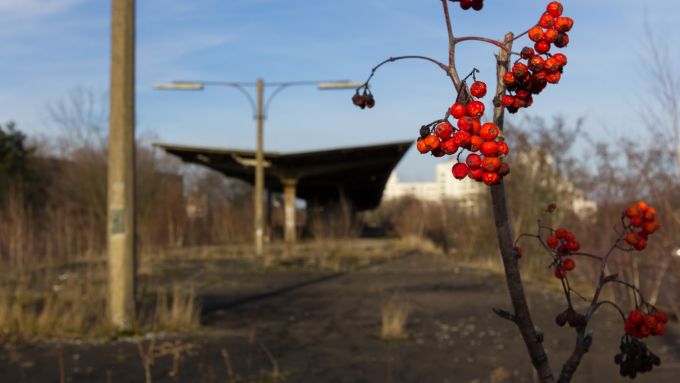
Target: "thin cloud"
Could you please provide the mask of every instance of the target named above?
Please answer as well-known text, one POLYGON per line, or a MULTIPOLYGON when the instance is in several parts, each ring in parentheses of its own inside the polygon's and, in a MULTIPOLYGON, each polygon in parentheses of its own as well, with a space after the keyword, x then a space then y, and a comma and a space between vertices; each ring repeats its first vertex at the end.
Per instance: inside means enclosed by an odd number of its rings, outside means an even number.
POLYGON ((0 12, 6 17, 39 17, 59 13, 67 10, 83 1, 84 0, 3 0, 0 4, 0 12))

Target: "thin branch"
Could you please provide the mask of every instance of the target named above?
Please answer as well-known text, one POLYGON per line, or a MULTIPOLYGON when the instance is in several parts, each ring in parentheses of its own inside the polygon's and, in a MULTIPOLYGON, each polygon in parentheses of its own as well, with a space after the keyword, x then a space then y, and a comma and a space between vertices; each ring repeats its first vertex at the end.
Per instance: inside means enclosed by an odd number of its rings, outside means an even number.
POLYGON ((602 261, 604 259, 600 256, 598 256, 593 254, 581 252, 569 252, 569 254, 567 255, 574 256, 582 256, 590 258, 595 259, 602 261))
POLYGON ((445 16, 445 20, 446 24, 449 42, 449 61, 448 72, 453 82, 455 88, 457 89, 461 86, 461 81, 458 75, 455 64, 455 38, 452 29, 452 25, 449 13, 448 5, 447 0, 442 0, 443 11, 445 16))
POLYGON ((509 53, 511 53, 509 49, 503 45, 503 43, 497 40, 487 38, 483 37, 473 36, 463 36, 465 37, 454 38, 454 44, 455 44, 466 41, 478 41, 488 43, 507 51, 509 53))
POLYGON ((388 63, 408 59, 416 59, 425 60, 434 63, 448 75, 450 74, 446 65, 432 58, 426 56, 412 55, 407 55, 405 56, 389 57, 389 58, 381 62, 371 69, 371 73, 368 78, 361 87, 366 87, 375 74, 376 71, 382 66, 388 63))
POLYGON ((603 305, 607 304, 613 307, 617 310, 621 317, 625 323, 626 317, 624 313, 620 307, 613 302, 612 302, 608 300, 603 300, 598 303, 595 307, 593 311, 593 314, 603 305))
MULTIPOLYGON (((513 239, 506 199, 504 184, 502 182, 496 185, 491 186, 491 190, 494 218, 500 252, 502 257, 508 290, 514 310, 515 322, 526 346, 528 353, 542 383, 551 383, 555 382, 539 332, 535 328, 528 305, 522 281, 517 258, 514 254, 513 247, 513 239)), ((507 49, 500 49, 497 59, 497 85, 495 97, 499 98, 505 93, 506 89, 502 80, 509 67, 508 54, 512 47, 512 33, 507 33, 504 40, 507 49)), ((494 122, 502 131, 504 126, 504 108, 499 104, 494 107, 494 122)))
POLYGON ((504 319, 517 323, 517 317, 511 313, 506 310, 501 309, 493 308, 493 312, 503 319, 504 319))
POLYGON ((592 333, 585 334, 585 327, 578 327, 576 330, 577 334, 577 338, 574 350, 562 369, 558 378, 557 383, 567 383, 571 381, 573 375, 580 363, 582 358, 589 350, 592 343, 592 333))
MULTIPOLYGON (((526 35, 532 29, 530 28, 525 31, 517 35, 513 38, 513 42, 518 39, 526 35)), ((532 27, 533 29, 533 26, 532 27)))

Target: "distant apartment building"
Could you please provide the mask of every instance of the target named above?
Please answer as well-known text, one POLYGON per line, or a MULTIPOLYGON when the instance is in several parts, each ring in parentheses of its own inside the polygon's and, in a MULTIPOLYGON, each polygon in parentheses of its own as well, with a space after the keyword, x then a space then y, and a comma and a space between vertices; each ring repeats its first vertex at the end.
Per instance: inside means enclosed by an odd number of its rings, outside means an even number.
MULTIPOLYGON (((451 161, 437 164, 435 168, 435 182, 400 182, 395 171, 392 172, 386 184, 383 195, 383 201, 388 201, 410 196, 418 200, 436 202, 444 200, 456 201, 461 207, 472 208, 488 189, 485 185, 467 178, 459 181, 452 178, 451 168, 456 161, 451 161)), ((565 179, 560 179, 557 189, 571 196, 572 211, 583 220, 593 216, 597 210, 596 202, 585 198, 583 192, 565 179)))
POLYGON ((387 182, 383 195, 383 201, 387 201, 409 196, 420 200, 427 201, 457 200, 463 206, 472 206, 476 200, 485 189, 483 185, 468 178, 460 181, 453 179, 451 172, 451 168, 455 162, 444 162, 436 165, 435 172, 436 177, 434 182, 400 182, 395 171, 392 172, 387 182))

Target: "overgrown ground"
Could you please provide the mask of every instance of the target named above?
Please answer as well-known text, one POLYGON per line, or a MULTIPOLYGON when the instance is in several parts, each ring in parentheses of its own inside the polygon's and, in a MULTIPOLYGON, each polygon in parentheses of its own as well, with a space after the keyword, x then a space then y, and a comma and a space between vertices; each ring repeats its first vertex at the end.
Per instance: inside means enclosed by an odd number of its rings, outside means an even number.
MULTIPOLYGON (((202 306, 202 328, 188 335, 169 334, 83 342, 35 341, 6 343, 0 352, 0 382, 10 382, 220 382, 533 382, 532 371, 516 328, 492 314, 491 307, 509 307, 503 277, 493 269, 463 264, 433 251, 381 241, 361 241, 350 247, 333 245, 304 248, 294 256, 276 255, 265 263, 247 259, 239 251, 209 248, 167 254, 141 267, 145 285, 174 285, 184 289, 194 288, 202 306), (384 307, 388 317, 409 312, 404 335, 383 340, 381 323, 384 307)), ((620 380, 613 359, 623 327, 614 312, 603 312, 594 322, 594 345, 577 374, 574 382, 608 382, 620 380)), ((555 368, 572 350, 574 334, 571 330, 557 327, 552 320, 563 304, 558 292, 539 284, 530 284, 528 291, 537 324, 545 331, 547 348, 555 368)), ((639 382, 676 382, 680 371, 680 338, 676 327, 664 339, 651 339, 648 344, 663 360, 662 366, 646 376, 638 377, 639 382)))

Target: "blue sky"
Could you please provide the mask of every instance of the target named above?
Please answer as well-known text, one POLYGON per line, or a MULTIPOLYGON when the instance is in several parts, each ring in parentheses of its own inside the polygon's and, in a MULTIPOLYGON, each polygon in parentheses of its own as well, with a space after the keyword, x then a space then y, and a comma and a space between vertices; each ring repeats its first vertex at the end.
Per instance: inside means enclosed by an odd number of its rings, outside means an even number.
MULTIPOLYGON (((269 81, 344 79, 364 81, 371 67, 390 55, 423 54, 445 61, 447 41, 439 0, 354 0, 332 1, 287 0, 137 0, 137 115, 139 131, 152 131, 166 142, 195 145, 252 148, 255 141, 254 124, 247 100, 234 89, 214 87, 201 92, 153 91, 152 83, 174 80, 210 80, 253 81, 259 77, 269 81)), ((586 117, 586 129, 599 138, 606 134, 642 135, 639 102, 648 96, 641 59, 645 16, 668 41, 680 40, 680 3, 676 0, 639 1, 627 0, 565 0, 565 14, 576 20, 569 47, 564 51, 570 59, 560 86, 550 87, 536 99, 534 106, 510 119, 519 123, 522 115, 586 117)), ((21 129, 31 134, 51 135, 45 117, 46 106, 66 96, 76 86, 106 93, 109 78, 110 0, 0 0, 0 121, 15 120, 21 129)), ((290 151, 377 143, 415 138, 419 125, 439 118, 454 99, 450 83, 432 64, 417 62, 392 63, 377 73, 372 88, 377 100, 376 108, 364 112, 350 104, 351 91, 318 91, 313 86, 287 89, 274 100, 265 127, 265 143, 267 150, 290 151)), ((462 11, 453 3, 454 32, 459 35, 480 35, 499 38, 508 30, 519 32, 536 21, 548 0, 487 0, 483 12, 462 11)), ((492 82, 495 47, 471 42, 459 46, 457 62, 460 72, 468 72, 474 65, 481 70, 480 79, 492 82)), ((425 180, 434 178, 434 159, 417 155, 413 149, 398 168, 402 180, 425 180)))

